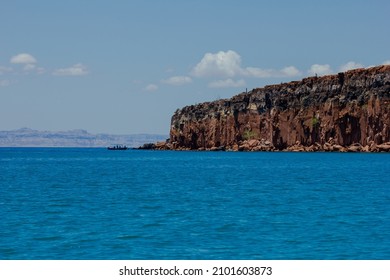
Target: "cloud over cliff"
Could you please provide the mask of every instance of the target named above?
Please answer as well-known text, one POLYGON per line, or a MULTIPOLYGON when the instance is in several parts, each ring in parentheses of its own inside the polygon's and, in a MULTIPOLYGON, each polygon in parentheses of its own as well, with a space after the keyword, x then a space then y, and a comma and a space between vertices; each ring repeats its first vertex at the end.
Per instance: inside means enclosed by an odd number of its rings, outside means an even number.
POLYGON ((227 88, 238 87, 242 87, 246 85, 246 82, 242 79, 238 80, 234 80, 230 78, 229 79, 223 80, 217 80, 209 83, 208 86, 211 88, 227 88))
POLYGON ((308 74, 311 75, 320 75, 320 76, 329 74, 333 73, 333 71, 330 66, 329 64, 313 64, 308 71, 308 74))
POLYGON ((192 75, 196 77, 217 77, 230 78, 239 76, 242 77, 268 78, 273 77, 291 77, 300 75, 302 73, 294 66, 287 66, 280 70, 270 69, 265 69, 257 67, 242 67, 241 62, 241 56, 236 52, 232 50, 225 51, 220 51, 216 53, 206 53, 201 60, 192 70, 192 75))

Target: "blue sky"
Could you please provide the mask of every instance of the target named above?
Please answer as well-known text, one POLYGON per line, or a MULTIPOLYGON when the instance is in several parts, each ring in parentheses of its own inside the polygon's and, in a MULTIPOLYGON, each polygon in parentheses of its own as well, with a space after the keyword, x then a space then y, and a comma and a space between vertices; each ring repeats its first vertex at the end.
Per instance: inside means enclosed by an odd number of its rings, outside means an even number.
POLYGON ((260 0, 220 1, 141 1, 121 0, 105 1, 69 0, 65 1, 43 0, 28 1, 14 0, 0 0, 0 130, 10 130, 25 127, 42 130, 59 130, 84 129, 94 133, 102 132, 120 134, 143 133, 169 133, 170 119, 175 109, 196 103, 230 97, 243 91, 269 84, 298 80, 314 74, 323 75, 349 69, 390 63, 390 0, 352 1, 264 1, 260 0))

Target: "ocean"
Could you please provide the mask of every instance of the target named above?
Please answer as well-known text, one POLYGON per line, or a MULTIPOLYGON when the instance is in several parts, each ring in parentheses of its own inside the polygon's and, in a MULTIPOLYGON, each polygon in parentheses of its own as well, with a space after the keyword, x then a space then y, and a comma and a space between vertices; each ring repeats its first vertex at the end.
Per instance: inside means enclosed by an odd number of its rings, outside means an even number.
POLYGON ((111 151, 101 148, 0 148, 0 259, 23 259, 121 260, 150 259, 173 260, 266 259, 345 260, 366 259, 371 260, 390 259, 390 153, 366 153, 208 152, 143 151, 136 150, 111 151))

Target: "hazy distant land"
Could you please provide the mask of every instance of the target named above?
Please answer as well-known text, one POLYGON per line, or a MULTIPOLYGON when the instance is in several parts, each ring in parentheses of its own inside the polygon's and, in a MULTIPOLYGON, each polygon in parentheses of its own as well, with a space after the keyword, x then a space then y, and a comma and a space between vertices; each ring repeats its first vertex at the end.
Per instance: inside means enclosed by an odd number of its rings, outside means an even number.
POLYGON ((0 131, 0 147, 104 147, 117 144, 127 145, 129 147, 138 147, 146 143, 162 141, 166 140, 167 135, 153 134, 135 134, 123 135, 101 134, 91 134, 84 130, 56 131, 42 131, 25 128, 20 128, 22 129, 7 131, 0 131))

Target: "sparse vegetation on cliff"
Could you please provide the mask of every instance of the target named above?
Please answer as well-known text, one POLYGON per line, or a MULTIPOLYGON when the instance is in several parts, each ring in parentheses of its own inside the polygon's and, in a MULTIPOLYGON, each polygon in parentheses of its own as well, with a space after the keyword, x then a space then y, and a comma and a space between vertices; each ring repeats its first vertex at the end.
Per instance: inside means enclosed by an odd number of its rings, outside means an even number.
POLYGON ((245 140, 249 140, 256 139, 258 136, 256 132, 249 130, 245 130, 243 134, 243 139, 245 140))
POLYGON ((312 120, 312 127, 315 127, 319 125, 319 119, 317 117, 313 117, 312 120))

